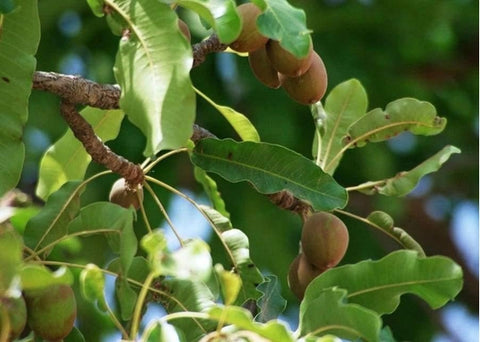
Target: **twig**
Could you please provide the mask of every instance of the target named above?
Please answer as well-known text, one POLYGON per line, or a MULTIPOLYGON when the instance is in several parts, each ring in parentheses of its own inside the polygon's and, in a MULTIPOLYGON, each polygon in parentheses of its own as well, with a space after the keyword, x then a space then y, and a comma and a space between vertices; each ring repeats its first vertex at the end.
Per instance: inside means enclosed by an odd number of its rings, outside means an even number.
POLYGON ((204 40, 196 44, 194 44, 192 48, 193 52, 193 69, 205 61, 207 55, 210 53, 220 52, 226 49, 228 45, 224 44, 220 42, 217 35, 213 34, 211 36, 204 40))

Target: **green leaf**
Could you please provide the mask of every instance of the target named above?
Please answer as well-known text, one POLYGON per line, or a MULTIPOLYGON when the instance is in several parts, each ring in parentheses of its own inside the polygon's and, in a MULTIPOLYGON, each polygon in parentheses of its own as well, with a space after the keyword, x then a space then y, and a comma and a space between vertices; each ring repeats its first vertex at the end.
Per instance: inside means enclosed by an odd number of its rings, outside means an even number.
MULTIPOLYGON (((40 40, 40 26, 37 5, 37 0, 24 0, 17 10, 7 15, 0 15, 0 120, 2 124, 0 132, 0 196, 16 186, 20 178, 25 155, 25 147, 22 140, 23 132, 28 116, 28 102, 32 87, 32 80, 36 65, 35 54, 40 40)), ((0 11, 8 12, 14 4, 3 3, 4 7, 0 11)))
POLYGON ((241 24, 241 20, 236 10, 236 6, 234 0, 223 0, 221 1, 215 0, 162 0, 162 2, 171 3, 175 3, 181 6, 189 9, 195 12, 211 26, 215 31, 221 42, 225 44, 228 44, 234 41, 240 33, 242 25, 241 24))
POLYGON ((97 303, 98 308, 103 311, 107 311, 107 305, 104 294, 105 280, 104 274, 102 272, 99 267, 94 264, 88 264, 82 271, 80 275, 80 286, 81 292, 84 298, 93 303, 97 303))
POLYGON ((224 231, 228 230, 232 228, 232 225, 229 219, 216 210, 207 206, 203 205, 199 205, 199 207, 206 216, 212 221, 216 228, 220 230, 220 231, 224 231))
MULTIPOLYGON (((64 135, 46 151, 40 163, 39 179, 36 190, 36 195, 44 200, 48 198, 50 194, 57 190, 65 183, 72 180, 83 180, 88 166, 91 160, 90 156, 85 150, 81 142, 75 137, 69 128, 64 135)), ((106 111, 94 108, 88 107, 81 111, 81 115, 87 120, 94 130, 97 136, 104 142, 114 139, 117 137, 124 114, 122 110, 110 110, 106 111)))
POLYGON ((218 305, 207 311, 211 319, 233 325, 239 329, 253 332, 271 341, 280 342, 292 342, 294 341, 293 337, 285 325, 276 320, 272 320, 265 324, 254 322, 252 315, 248 310, 237 306, 220 306, 218 305))
MULTIPOLYGON (((3 14, 7 14, 11 12, 15 9, 16 5, 14 0, 0 0, 0 15, 3 14)), ((0 21, 0 28, 1 26, 1 19, 0 21)), ((1 28, 0 31, 1 33, 1 28)))
POLYGON ((105 15, 104 10, 105 3, 104 0, 87 0, 87 2, 91 9, 94 15, 98 17, 102 17, 105 15))
POLYGON ((395 176, 386 180, 366 182, 355 187, 354 188, 365 194, 372 195, 377 193, 388 196, 404 196, 411 192, 419 182, 422 177, 430 173, 438 171, 445 162, 449 159, 452 154, 461 153, 460 149, 450 145, 448 145, 431 157, 426 160, 422 163, 409 171, 404 171, 399 173, 395 176))
POLYGON ((343 208, 346 204, 348 195, 345 189, 338 184, 331 176, 325 173, 314 163, 301 155, 284 147, 275 144, 248 142, 236 142, 230 139, 221 140, 213 139, 204 139, 198 142, 191 157, 193 163, 208 172, 214 172, 231 182, 250 181, 259 193, 270 194, 285 190, 289 191, 296 197, 310 203, 314 209, 327 211, 336 208, 343 208))
POLYGON ((133 290, 128 282, 124 276, 118 276, 115 281, 115 293, 118 305, 120 309, 120 313, 122 320, 128 321, 132 318, 134 310, 136 305, 137 299, 137 291, 133 290))
POLYGON ((256 129, 247 117, 231 108, 226 106, 218 105, 206 95, 197 89, 195 89, 196 92, 221 113, 234 129, 243 141, 248 141, 259 142, 260 138, 258 133, 256 129))
POLYGON ((381 211, 373 211, 367 218, 371 225, 378 229, 383 231, 394 239, 401 245, 406 249, 414 250, 414 251, 418 252, 419 256, 425 256, 425 252, 419 243, 404 230, 398 227, 394 227, 394 223, 393 218, 386 213, 381 211))
POLYGON ((216 182, 210 176, 209 177, 205 171, 198 167, 194 166, 194 176, 197 182, 201 184, 205 193, 208 197, 213 207, 220 215, 224 216, 227 220, 230 216, 229 212, 226 210, 225 203, 218 190, 216 182))
POLYGON ((85 342, 85 339, 83 335, 80 331, 79 329, 74 326, 71 331, 63 340, 63 342, 85 342))
POLYGON ((373 311, 356 304, 349 304, 347 301, 347 291, 343 289, 333 288, 317 291, 315 297, 306 297, 302 302, 300 306, 300 319, 299 326, 300 336, 321 336, 327 334, 332 334, 339 337, 351 340, 359 338, 365 341, 374 342, 379 341, 379 336, 382 325, 381 317, 373 311))
POLYGON ((367 94, 361 83, 355 79, 351 79, 338 85, 330 92, 325 101, 325 107, 323 108, 320 102, 312 106, 311 108, 317 129, 316 139, 313 148, 313 155, 317 160, 317 164, 321 166, 326 173, 333 174, 341 158, 337 158, 330 166, 328 170, 324 168, 343 148, 342 138, 347 134, 349 126, 363 116, 366 112, 368 104, 367 94))
POLYGON ((279 41, 281 46, 299 58, 307 57, 311 42, 310 31, 306 26, 306 16, 303 10, 293 7, 285 0, 251 0, 265 11, 257 18, 257 25, 260 32, 265 36, 275 40, 279 41))
POLYGON ((20 271, 20 276, 22 288, 24 290, 34 290, 41 289, 48 286, 56 284, 65 284, 69 285, 73 284, 74 280, 73 275, 69 269, 65 267, 62 267, 53 272, 47 268, 41 265, 28 263, 23 265, 20 271))
POLYGON ((114 252, 120 254, 120 260, 122 267, 122 273, 127 274, 133 259, 137 251, 137 239, 133 229, 133 220, 135 216, 135 212, 133 208, 127 209, 109 202, 96 202, 83 207, 79 214, 68 226, 68 233, 73 234, 83 232, 101 233, 106 235, 109 243, 114 252))
POLYGON ((155 321, 150 323, 145 330, 142 336, 141 341, 150 342, 179 342, 184 340, 178 333, 173 325, 163 322, 155 321))
POLYGON ((11 288, 19 273, 22 263, 23 251, 23 243, 19 234, 14 230, 10 228, 6 228, 6 226, 0 225, 0 297, 2 297, 9 288, 11 288))
POLYGON ((353 147, 361 147, 365 145, 369 142, 380 142, 391 138, 403 132, 408 131, 417 135, 434 135, 440 133, 445 127, 446 123, 446 119, 438 116, 435 107, 430 103, 411 98, 403 98, 392 102, 387 105, 385 110, 377 108, 369 112, 350 126, 348 133, 345 139, 346 146, 353 147))
POLYGON ((396 341, 390 328, 391 327, 385 326, 381 331, 380 337, 380 341, 383 342, 396 342, 396 341))
POLYGON ((422 298, 434 309, 441 307, 458 294, 463 285, 462 268, 450 259, 442 256, 420 257, 416 251, 400 250, 390 254, 379 260, 375 261, 368 260, 351 265, 346 265, 333 268, 323 273, 313 280, 307 288, 304 301, 314 300, 324 289, 335 286, 348 290, 348 302, 359 304, 380 314, 391 313, 398 307, 401 295, 408 293, 414 294, 422 298))
POLYGON ((263 277, 261 273, 250 258, 249 244, 248 237, 241 231, 237 229, 231 229, 222 233, 222 238, 227 246, 233 258, 234 267, 233 271, 238 274, 239 274, 242 281, 242 287, 238 298, 237 299, 237 304, 241 304, 250 299, 258 299, 261 294, 256 288, 259 284, 263 282, 263 277))
POLYGON ((256 321, 262 322, 266 322, 273 319, 277 318, 286 308, 287 302, 281 295, 281 290, 280 283, 275 275, 269 275, 265 277, 265 281, 258 286, 256 290, 261 291, 262 295, 257 301, 257 307, 259 308, 259 312, 255 318, 256 321))
POLYGON ((218 263, 215 267, 215 271, 217 275, 219 282, 224 304, 227 305, 232 305, 236 300, 240 291, 242 286, 242 282, 240 277, 238 274, 228 271, 224 270, 223 266, 218 263))
MULTIPOLYGON (((143 257, 137 256, 133 258, 131 266, 128 271, 128 278, 136 281, 142 283, 144 282, 150 272, 149 262, 143 257)), ((110 262, 108 266, 108 270, 117 274, 122 274, 122 268, 120 258, 115 258, 110 262)))
MULTIPOLYGON (((24 239, 25 245, 35 251, 52 243, 67 235, 67 227, 71 220, 78 214, 80 207, 80 196, 85 187, 78 181, 73 181, 64 184, 61 188, 51 195, 48 200, 43 209, 27 223, 25 230, 24 239)), ((43 254, 48 255, 50 251, 46 250, 43 254)))
POLYGON ((122 90, 120 101, 120 106, 126 113, 130 121, 142 131, 147 140, 144 155, 151 156, 164 149, 175 149, 185 145, 192 134, 195 114, 195 97, 189 75, 193 60, 191 47, 178 28, 178 18, 173 9, 157 0, 105 0, 106 4, 119 14, 123 19, 129 23, 128 32, 121 38, 114 69, 115 76, 122 90))

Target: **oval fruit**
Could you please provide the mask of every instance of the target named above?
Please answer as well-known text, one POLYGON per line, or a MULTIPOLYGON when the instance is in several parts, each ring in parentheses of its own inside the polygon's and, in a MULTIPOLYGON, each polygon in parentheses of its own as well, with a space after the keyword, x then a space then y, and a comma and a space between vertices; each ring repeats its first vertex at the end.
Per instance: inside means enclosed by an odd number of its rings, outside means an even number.
POLYGON ((253 73, 258 80, 268 87, 276 89, 280 87, 281 84, 278 76, 278 72, 272 66, 267 54, 265 45, 257 50, 249 53, 248 58, 249 64, 251 68, 253 73))
POLYGON ((268 38, 262 35, 258 30, 256 23, 257 17, 262 13, 261 9, 252 3, 246 3, 237 7, 237 10, 241 18, 243 24, 242 29, 239 36, 234 42, 229 45, 233 50, 240 52, 251 52, 256 50, 267 44, 268 38))
POLYGON ((60 341, 69 334, 73 327, 76 316, 76 303, 73 291, 70 286, 63 284, 55 284, 42 289, 29 291, 25 293, 28 316, 27 320, 28 324, 37 336, 49 341, 60 341))
POLYGON ((323 272, 317 268, 308 261, 304 254, 299 254, 293 261, 290 266, 288 276, 288 284, 290 288, 294 294, 299 300, 303 299, 305 291, 307 287, 313 279, 323 272))
POLYGON ((25 301, 23 297, 14 298, 12 297, 5 297, 0 299, 0 331, 2 331, 4 326, 4 322, 2 321, 3 311, 8 315, 10 330, 8 336, 8 341, 12 341, 19 337, 25 327, 27 320, 27 311, 25 301))
POLYGON ((343 222, 339 218, 332 214, 324 212, 319 212, 310 216, 305 222, 302 231, 301 242, 302 250, 308 261, 316 267, 323 271, 329 268, 336 266, 344 256, 348 246, 349 238, 348 230, 343 222))
POLYGON ((267 54, 270 60, 273 67, 280 73, 286 75, 290 77, 296 77, 301 75, 305 73, 310 67, 312 63, 313 59, 313 46, 310 42, 310 48, 309 52, 307 56, 303 58, 298 58, 288 51, 281 47, 279 41, 270 40, 266 46, 267 54))
POLYGON ((109 197, 110 202, 117 204, 125 208, 132 206, 137 210, 140 208, 140 205, 143 200, 144 196, 143 189, 140 185, 137 189, 130 189, 126 184, 124 178, 120 178, 113 184, 110 192, 109 197), (138 197, 136 196, 138 192, 138 197))
POLYGON ((184 21, 180 19, 178 19, 178 25, 182 33, 190 43, 191 40, 191 34, 187 24, 184 21))
POLYGON ((324 63, 318 54, 314 52, 312 64, 305 74, 294 78, 280 74, 279 76, 282 86, 290 97, 301 104, 308 105, 318 102, 325 94, 328 82, 327 72, 324 63))

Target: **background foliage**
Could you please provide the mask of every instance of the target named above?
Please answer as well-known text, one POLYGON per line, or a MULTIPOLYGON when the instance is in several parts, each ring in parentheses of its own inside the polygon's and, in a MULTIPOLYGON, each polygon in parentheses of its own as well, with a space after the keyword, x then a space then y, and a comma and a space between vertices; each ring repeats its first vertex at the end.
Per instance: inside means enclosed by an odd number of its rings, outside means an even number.
MULTIPOLYGON (((472 314, 478 315, 478 263, 469 264, 464 247, 457 248, 451 237, 468 228, 468 223, 454 224, 463 212, 462 218, 473 211, 474 220, 478 218, 478 2, 466 0, 370 0, 358 1, 326 0, 322 1, 292 0, 292 4, 305 10, 309 26, 313 31, 314 46, 325 62, 329 75, 329 90, 339 83, 353 77, 360 80, 368 92, 369 108, 381 107, 397 98, 410 96, 434 103, 440 116, 448 118, 447 130, 434 138, 402 136, 387 144, 371 144, 365 147, 369 153, 358 154, 357 150, 349 151, 335 176, 342 186, 356 185, 368 179, 383 179, 396 171, 410 169, 447 144, 458 146, 463 152, 450 160, 440 172, 426 179, 412 196, 400 199, 352 194, 350 210, 366 215, 374 209, 388 211, 394 218, 397 225, 404 228, 421 243, 428 255, 448 255, 463 266, 465 279, 464 289, 458 298, 472 314)), ((260 84, 250 72, 247 60, 231 54, 217 54, 208 57, 205 63, 190 73, 195 85, 219 104, 227 105, 247 115, 258 129, 263 141, 282 144, 306 156, 310 156, 313 131, 309 108, 295 104, 282 90, 271 90, 260 84)), ((41 0, 39 4, 42 37, 37 56, 37 70, 79 74, 99 82, 114 83, 112 68, 118 41, 106 26, 105 20, 94 17, 85 1, 67 0, 41 0)), ((296 301, 286 286, 287 267, 297 253, 301 224, 299 218, 274 206, 263 195, 256 193, 247 183, 231 184, 215 176, 234 224, 249 236, 252 256, 260 270, 278 275, 282 286, 282 295, 292 303, 287 309, 287 317, 296 317, 296 301)), ((25 133, 27 159, 20 187, 33 195, 41 155, 50 144, 64 134, 66 126, 59 117, 58 98, 48 93, 33 92, 30 105, 31 114, 25 133)), ((406 297, 393 317, 386 316, 383 322, 391 326, 397 340, 428 341, 443 330, 448 335, 448 325, 439 312, 433 312, 417 299, 406 297)), ((360 223, 346 219, 352 240, 343 263, 356 262, 365 258, 379 258, 395 248, 389 241, 360 223)), ((170 159, 154 170, 168 183, 195 193, 201 194, 186 156, 170 159)), ((140 132, 125 120, 122 125, 119 137, 108 145, 131 160, 140 163, 145 142, 140 132)), ((197 97, 197 122, 221 137, 236 136, 229 126, 208 103, 197 97)), ((97 327, 109 323, 93 311, 79 322, 87 340, 100 340, 97 327)), ((100 246, 106 242, 101 238, 89 238, 87 243, 77 247, 91 255, 90 261, 101 265, 107 257, 100 246)), ((98 183, 83 196, 84 200, 105 200, 114 177, 98 183)), ((183 11, 182 15, 192 29, 194 43, 205 36, 202 26, 183 11)), ((196 222, 187 206, 182 206, 183 224, 189 226, 193 235, 196 222)), ((211 240, 212 249, 220 251, 215 257, 220 261, 224 257, 216 239, 211 240)), ((169 194, 160 192, 172 211, 178 201, 168 198, 169 194)), ((150 219, 154 225, 163 226, 161 213, 150 219)), ((91 165, 87 173, 101 170, 97 165, 91 165)), ((470 241, 478 241, 478 229, 472 237, 470 241)), ((79 310, 92 310, 88 304, 79 310)))

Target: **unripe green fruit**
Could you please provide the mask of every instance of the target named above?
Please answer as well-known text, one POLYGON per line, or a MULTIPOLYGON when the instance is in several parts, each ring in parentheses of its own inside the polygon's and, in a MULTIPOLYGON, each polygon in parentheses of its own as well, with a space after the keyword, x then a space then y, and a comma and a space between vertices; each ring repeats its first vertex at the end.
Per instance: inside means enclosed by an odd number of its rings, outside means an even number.
POLYGON ((250 66, 256 78, 265 85, 269 87, 274 89, 279 88, 281 84, 278 76, 278 72, 274 69, 267 55, 265 45, 259 49, 255 51, 249 53, 248 58, 250 66))
POLYGON ((137 210, 140 208, 140 203, 143 202, 144 195, 143 192, 143 188, 139 186, 137 189, 131 189, 126 185, 124 177, 116 181, 112 186, 109 196, 109 201, 113 203, 117 204, 125 208, 132 206, 137 210), (136 196, 138 192, 138 197, 136 196))
POLYGON ((73 291, 70 286, 63 284, 56 284, 37 290, 28 291, 25 293, 28 315, 28 324, 37 336, 49 341, 60 341, 69 334, 73 327, 76 316, 76 303, 73 291))
POLYGON ((187 24, 184 21, 180 19, 178 19, 178 25, 182 33, 190 43, 191 40, 191 34, 187 24))
POLYGON ((310 49, 308 55, 305 57, 300 59, 288 51, 281 47, 279 41, 270 40, 266 46, 267 54, 270 60, 273 67, 280 73, 286 75, 290 77, 296 77, 301 75, 305 73, 310 67, 312 63, 313 49, 313 45, 314 44, 310 43, 310 49))
POLYGON ((323 272, 318 269, 308 261, 304 254, 299 254, 293 261, 290 266, 288 276, 288 284, 291 290, 298 299, 301 300, 303 299, 305 291, 307 287, 313 279, 323 272))
POLYGON ((266 44, 269 38, 263 36, 258 30, 256 23, 257 17, 262 13, 260 9, 255 4, 251 3, 246 3, 237 7, 237 10, 241 18, 243 24, 242 29, 239 36, 234 42, 229 45, 233 50, 240 52, 251 52, 256 50, 260 48, 266 44))
POLYGON ((349 237, 348 231, 345 225, 339 218, 332 214, 325 212, 319 212, 312 215, 305 221, 302 232, 301 241, 302 250, 308 261, 322 271, 335 266, 341 261, 348 247, 349 237))
POLYGON ((7 323, 3 321, 4 314, 8 315, 9 322, 9 328, 8 341, 12 341, 16 339, 22 332, 25 327, 27 320, 27 311, 25 301, 23 297, 14 298, 12 297, 4 297, 0 299, 0 331, 4 331, 3 330, 7 323))
POLYGON ((300 76, 293 78, 280 74, 279 76, 282 86, 290 97, 301 104, 308 105, 318 102, 324 95, 326 91, 328 80, 325 66, 322 60, 318 54, 314 52, 313 56, 313 60, 311 65, 307 72, 300 76))

